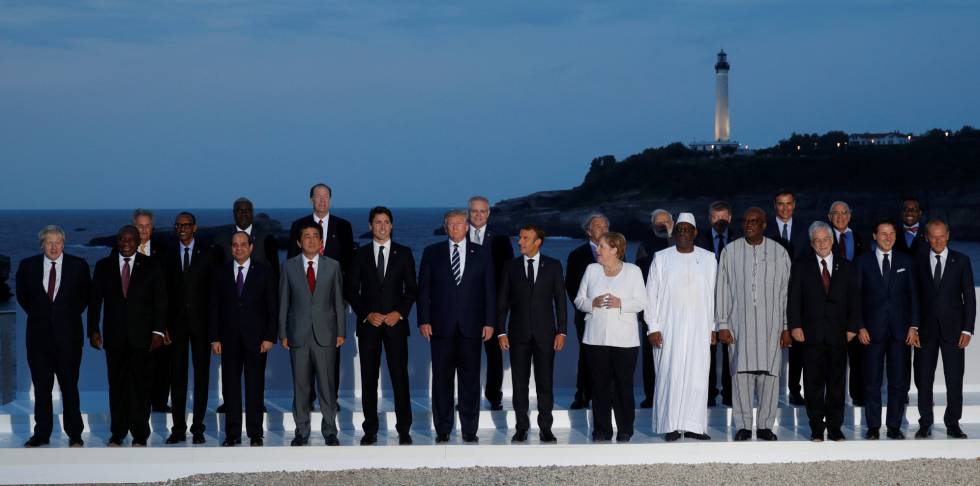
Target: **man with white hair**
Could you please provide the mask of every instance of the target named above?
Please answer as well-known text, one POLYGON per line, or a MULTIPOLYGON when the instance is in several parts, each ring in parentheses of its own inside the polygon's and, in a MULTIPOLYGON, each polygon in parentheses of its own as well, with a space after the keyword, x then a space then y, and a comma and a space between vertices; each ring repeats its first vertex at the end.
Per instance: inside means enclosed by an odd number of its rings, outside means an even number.
MULTIPOLYGON (((597 263, 597 252, 599 239, 605 234, 609 232, 609 219, 601 213, 592 213, 584 221, 582 227, 588 239, 587 241, 569 253, 566 264, 565 288, 568 296, 574 306, 574 299, 578 292, 583 277, 589 264, 597 263)), ((581 409, 589 407, 592 395, 592 385, 586 355, 581 347, 585 329, 585 313, 576 308, 574 312, 574 321, 579 349, 577 368, 576 391, 569 409, 581 409)))
POLYGON ((699 440, 711 440, 705 432, 707 426, 708 370, 710 359, 708 345, 715 342, 714 304, 717 263, 712 252, 695 246, 694 241, 697 235, 695 219, 691 213, 680 213, 673 234, 676 245, 656 253, 647 278, 648 306, 644 313, 648 329, 648 338, 654 347, 654 359, 657 377, 654 408, 654 422, 656 431, 665 434, 666 441, 676 441, 683 436, 699 440))
MULTIPOLYGON (((666 209, 655 209, 651 214, 651 225, 653 232, 653 236, 640 244, 637 249, 635 263, 641 270, 645 283, 655 253, 670 246, 671 242, 670 235, 674 225, 673 216, 666 209)), ((648 339, 642 339, 641 344, 641 363, 644 398, 640 404, 640 408, 652 408, 656 376, 653 360, 652 346, 648 339)), ((646 327, 642 312, 637 315, 641 332, 645 334, 646 327)))

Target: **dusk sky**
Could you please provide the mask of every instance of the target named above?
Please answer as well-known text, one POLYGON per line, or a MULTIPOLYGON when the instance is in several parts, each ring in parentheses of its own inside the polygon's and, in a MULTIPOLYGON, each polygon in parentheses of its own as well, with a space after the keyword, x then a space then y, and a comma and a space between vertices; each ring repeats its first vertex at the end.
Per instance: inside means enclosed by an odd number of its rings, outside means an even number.
POLYGON ((792 132, 922 130, 980 124, 980 1, 861 0, 808 2, 679 0, 606 2, 556 1, 353 1, 349 2, 195 1, 107 1, 0 1, 0 208, 227 208, 237 196, 248 195, 260 207, 306 207, 308 186, 320 180, 334 186, 334 206, 457 206, 477 192, 495 201, 537 191, 572 187, 581 181, 593 157, 610 154, 619 158, 673 142, 712 138, 715 55, 721 47, 729 53, 732 138, 754 147, 771 145, 792 132))

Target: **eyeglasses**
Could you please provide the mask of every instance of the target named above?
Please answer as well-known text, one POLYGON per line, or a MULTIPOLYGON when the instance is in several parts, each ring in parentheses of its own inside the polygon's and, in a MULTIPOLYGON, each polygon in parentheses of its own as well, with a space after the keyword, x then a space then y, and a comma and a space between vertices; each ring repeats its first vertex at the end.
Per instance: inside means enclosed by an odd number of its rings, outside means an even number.
POLYGON ((845 216, 850 214, 850 212, 846 211, 833 211, 828 214, 831 216, 845 216))
POLYGON ((176 229, 189 228, 191 228, 195 225, 192 223, 176 223, 175 226, 176 229))

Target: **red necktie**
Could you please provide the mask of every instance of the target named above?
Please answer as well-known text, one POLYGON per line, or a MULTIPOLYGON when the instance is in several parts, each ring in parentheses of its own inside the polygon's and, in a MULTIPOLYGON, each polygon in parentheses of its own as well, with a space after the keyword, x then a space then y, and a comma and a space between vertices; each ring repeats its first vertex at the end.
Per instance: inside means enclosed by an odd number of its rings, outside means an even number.
POLYGON ((821 275, 823 284, 825 291, 825 293, 829 295, 829 293, 831 282, 831 276, 828 269, 826 261, 827 260, 821 259, 822 271, 821 275))
POLYGON ((51 268, 49 274, 47 290, 47 295, 51 303, 55 297, 56 277, 56 262, 52 261, 51 264, 51 268))
POLYGON ((319 254, 322 255, 324 254, 324 249, 325 249, 324 245, 325 237, 323 226, 323 221, 321 218, 318 222, 321 228, 321 242, 319 254))
POLYGON ((127 297, 128 289, 130 282, 130 278, 131 274, 129 262, 131 258, 126 256, 124 259, 124 265, 122 271, 121 277, 122 283, 122 290, 124 297, 127 297))
POLYGON ((845 234, 847 233, 841 232, 839 238, 839 250, 840 256, 846 260, 847 258, 847 253, 845 239, 845 234))
POLYGON ((308 285, 311 293, 314 293, 315 291, 316 278, 315 273, 313 266, 313 261, 308 261, 307 275, 308 285))

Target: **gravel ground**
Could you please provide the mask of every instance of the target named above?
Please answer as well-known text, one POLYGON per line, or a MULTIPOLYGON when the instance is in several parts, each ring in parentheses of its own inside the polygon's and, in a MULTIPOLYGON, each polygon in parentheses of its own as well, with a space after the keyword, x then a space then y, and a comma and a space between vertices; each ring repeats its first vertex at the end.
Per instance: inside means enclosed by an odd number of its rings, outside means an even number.
POLYGON ((980 485, 980 458, 974 459, 929 459, 894 461, 837 461, 783 464, 734 464, 598 466, 515 468, 486 467, 455 469, 373 469, 326 472, 320 471, 197 475, 169 482, 153 484, 180 486, 301 484, 330 484, 348 486, 373 485, 525 485, 631 485, 670 484, 698 485, 739 484, 749 485, 776 484, 785 486, 858 484, 865 485, 910 485, 917 484, 980 485))

